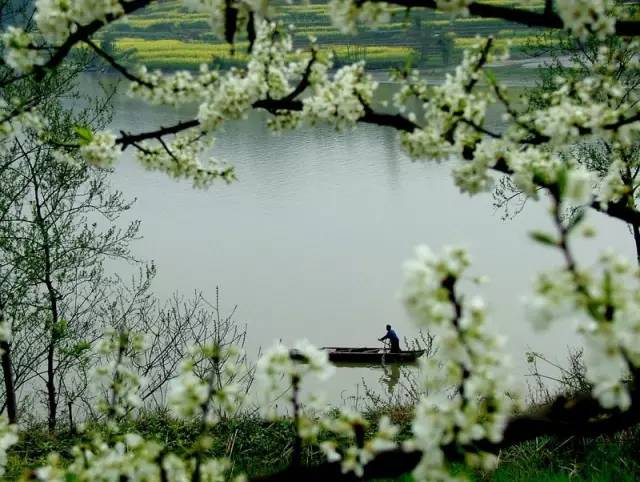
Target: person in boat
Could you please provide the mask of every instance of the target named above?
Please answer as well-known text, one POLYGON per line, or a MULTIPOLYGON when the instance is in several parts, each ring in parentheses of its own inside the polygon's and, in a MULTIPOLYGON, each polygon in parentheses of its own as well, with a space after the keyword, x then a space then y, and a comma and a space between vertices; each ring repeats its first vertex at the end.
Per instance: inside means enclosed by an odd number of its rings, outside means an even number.
POLYGON ((392 328, 388 323, 386 326, 387 334, 378 340, 383 341, 389 339, 391 346, 390 352, 396 353, 401 351, 399 343, 399 337, 392 328))

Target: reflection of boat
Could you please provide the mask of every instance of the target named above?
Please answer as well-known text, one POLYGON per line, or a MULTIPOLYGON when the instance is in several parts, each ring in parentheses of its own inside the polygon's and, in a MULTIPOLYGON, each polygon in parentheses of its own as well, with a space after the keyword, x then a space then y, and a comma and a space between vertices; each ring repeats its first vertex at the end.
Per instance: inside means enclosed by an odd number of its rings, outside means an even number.
POLYGON ((365 347, 361 348, 355 347, 323 347, 328 353, 329 360, 333 362, 361 364, 374 363, 411 363, 424 354, 425 350, 415 350, 396 352, 392 353, 382 348, 371 348, 365 347))

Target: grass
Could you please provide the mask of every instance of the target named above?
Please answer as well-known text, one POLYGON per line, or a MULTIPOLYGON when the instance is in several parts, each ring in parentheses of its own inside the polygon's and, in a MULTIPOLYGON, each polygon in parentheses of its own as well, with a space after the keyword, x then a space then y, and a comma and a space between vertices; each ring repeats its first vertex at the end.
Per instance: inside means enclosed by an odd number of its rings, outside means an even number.
MULTIPOLYGON (((603 437, 593 440, 559 440, 542 438, 507 449, 500 454, 500 464, 494 473, 485 473, 473 471, 461 465, 455 467, 456 472, 465 473, 473 481, 517 482, 534 481, 548 482, 581 481, 595 482, 640 480, 640 429, 636 427, 611 437, 603 437)), ((269 422, 253 417, 241 417, 217 425, 209 432, 213 443, 209 452, 211 456, 228 456, 232 461, 234 473, 244 472, 251 477, 269 474, 284 469, 289 462, 293 429, 291 420, 269 422)), ((87 436, 62 431, 52 435, 39 426, 23 431, 19 444, 9 451, 6 480, 13 480, 33 468, 45 464, 47 453, 57 451, 62 458, 69 460, 71 446, 88 441, 87 436)), ((137 420, 123 427, 123 431, 137 431, 146 438, 156 440, 178 455, 189 454, 198 433, 198 424, 178 420, 159 413, 146 413, 137 420)), ((410 436, 411 411, 401 407, 391 407, 384 412, 402 427, 401 438, 410 436)), ((316 448, 305 446, 302 459, 309 464, 319 463, 322 457, 316 448)), ((408 474, 395 480, 399 482, 411 482, 413 478, 408 474)), ((93 426, 105 439, 109 437, 101 426, 93 426)), ((377 418, 381 413, 368 413, 368 419, 377 418)))
MULTIPOLYGON (((584 440, 570 439, 566 441, 543 439, 525 443, 508 450, 503 454, 502 461, 497 471, 490 478, 496 482, 543 481, 591 481, 595 482, 616 481, 635 481, 640 479, 640 459, 637 455, 640 451, 640 431, 637 427, 612 437, 584 440)), ((476 476, 477 481, 483 476, 476 476)))

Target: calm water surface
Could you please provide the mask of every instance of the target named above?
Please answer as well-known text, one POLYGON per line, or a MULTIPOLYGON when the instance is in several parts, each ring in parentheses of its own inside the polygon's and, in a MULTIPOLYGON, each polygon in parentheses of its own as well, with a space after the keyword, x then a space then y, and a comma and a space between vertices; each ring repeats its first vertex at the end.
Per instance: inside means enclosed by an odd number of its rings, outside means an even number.
MULTIPOLYGON (((244 122, 230 123, 218 134, 212 155, 235 164, 238 181, 230 185, 218 184, 204 191, 160 174, 146 172, 127 155, 117 166, 113 183, 127 195, 138 198, 130 216, 141 219, 143 239, 134 244, 136 255, 156 262, 160 270, 153 288, 162 299, 177 291, 187 294, 199 289, 213 299, 216 285, 221 287, 223 307, 238 305, 237 318, 248 326, 250 352, 280 339, 287 343, 303 337, 318 345, 376 346, 386 323, 391 323, 403 338, 417 336, 417 329, 408 318, 397 295, 402 281, 402 265, 417 244, 425 243, 438 250, 446 244, 462 244, 470 250, 474 261, 472 274, 489 276, 489 284, 469 290, 484 295, 490 306, 492 329, 509 337, 508 348, 516 360, 519 374, 525 374, 524 353, 529 350, 542 351, 554 359, 563 360, 567 347, 577 343, 570 326, 560 326, 551 336, 534 333, 525 319, 520 298, 527 293, 533 274, 562 261, 554 252, 531 242, 527 234, 532 228, 551 227, 544 202, 530 202, 524 212, 509 222, 493 209, 490 194, 471 198, 456 191, 449 173, 453 163, 413 162, 402 152, 395 131, 375 126, 359 126, 355 131, 337 132, 330 128, 303 129, 276 137, 264 126, 264 115, 257 113, 244 122)), ((135 132, 167 125, 193 115, 193 110, 151 107, 119 95, 115 100, 114 128, 135 132)), ((362 379, 386 394, 398 376, 380 369, 340 368, 327 390, 335 402, 362 390, 362 379)), ((624 226, 590 212, 589 219, 598 229, 599 237, 577 247, 582 259, 592 262, 599 247, 609 247, 632 256, 632 239, 624 226)))

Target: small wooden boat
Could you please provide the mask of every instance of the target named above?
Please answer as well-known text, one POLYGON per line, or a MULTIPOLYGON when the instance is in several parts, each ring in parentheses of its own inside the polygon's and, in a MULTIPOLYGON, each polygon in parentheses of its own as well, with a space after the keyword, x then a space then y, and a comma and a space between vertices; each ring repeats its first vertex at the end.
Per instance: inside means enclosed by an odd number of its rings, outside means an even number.
POLYGON ((374 348, 365 347, 361 348, 355 347, 323 347, 328 353, 329 360, 333 362, 346 363, 376 364, 387 363, 411 363, 424 354, 425 350, 418 350, 404 351, 392 353, 382 348, 374 348))

